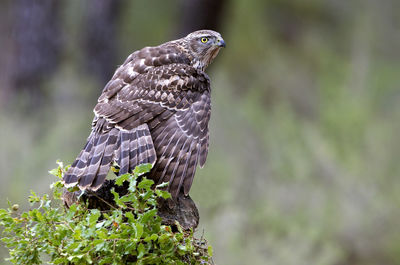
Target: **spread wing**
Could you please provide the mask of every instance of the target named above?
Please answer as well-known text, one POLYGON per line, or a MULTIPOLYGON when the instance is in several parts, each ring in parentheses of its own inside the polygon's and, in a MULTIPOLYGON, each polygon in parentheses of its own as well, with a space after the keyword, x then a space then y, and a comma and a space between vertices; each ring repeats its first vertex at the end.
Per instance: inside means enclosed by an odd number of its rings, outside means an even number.
MULTIPOLYGON (((175 198, 183 187, 184 194, 188 194, 192 183, 197 164, 204 165, 208 149, 208 124, 211 109, 209 80, 205 73, 198 71, 186 63, 185 58, 180 58, 178 53, 152 50, 148 47, 146 53, 154 55, 150 57, 141 56, 142 51, 135 55, 135 52, 117 71, 113 78, 104 89, 94 110, 96 116, 106 119, 108 123, 123 131, 130 131, 143 124, 147 124, 152 138, 157 159, 154 167, 150 173, 150 177, 157 183, 169 181, 169 189, 175 198)), ((131 170, 137 165, 130 165, 131 170)))

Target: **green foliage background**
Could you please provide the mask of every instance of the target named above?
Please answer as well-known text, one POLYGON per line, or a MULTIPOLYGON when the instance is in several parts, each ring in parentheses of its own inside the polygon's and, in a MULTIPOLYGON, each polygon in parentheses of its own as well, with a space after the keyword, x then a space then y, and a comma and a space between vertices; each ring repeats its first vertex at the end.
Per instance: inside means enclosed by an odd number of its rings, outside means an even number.
MULTIPOLYGON (((400 136, 400 75, 399 2, 395 0, 347 1, 232 0, 225 11, 221 32, 227 44, 208 71, 212 81, 213 110, 210 125, 211 139, 209 156, 205 168, 197 171, 191 194, 199 206, 201 219, 200 228, 213 246, 215 264, 318 264, 370 264, 400 264, 400 229, 398 223, 400 216, 400 136)), ((82 24, 81 1, 69 1, 63 12, 63 21, 68 36, 61 66, 55 75, 49 76, 45 86, 50 99, 41 110, 28 113, 20 110, 27 100, 23 95, 0 110, 0 199, 0 205, 6 207, 6 197, 14 202, 23 202, 31 189, 41 192, 47 192, 51 179, 43 169, 52 168, 55 159, 72 162, 82 147, 89 132, 93 106, 104 84, 97 83, 82 70, 82 51, 79 45, 79 36, 82 24)), ((158 44, 172 38, 177 21, 177 1, 131 1, 127 5, 119 22, 119 62, 123 61, 129 53, 144 46, 158 44)))

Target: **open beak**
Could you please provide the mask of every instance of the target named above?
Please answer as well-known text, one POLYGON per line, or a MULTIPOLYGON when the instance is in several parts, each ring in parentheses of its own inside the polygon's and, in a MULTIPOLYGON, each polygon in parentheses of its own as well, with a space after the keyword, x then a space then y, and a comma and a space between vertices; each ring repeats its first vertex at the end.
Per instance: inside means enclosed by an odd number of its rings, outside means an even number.
POLYGON ((226 45, 223 39, 219 39, 217 42, 217 46, 222 47, 226 47, 226 45))

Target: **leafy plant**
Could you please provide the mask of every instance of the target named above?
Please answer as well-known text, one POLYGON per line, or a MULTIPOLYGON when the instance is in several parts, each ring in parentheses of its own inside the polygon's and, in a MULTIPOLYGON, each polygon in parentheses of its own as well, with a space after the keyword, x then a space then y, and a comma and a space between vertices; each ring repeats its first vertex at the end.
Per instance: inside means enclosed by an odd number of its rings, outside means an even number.
POLYGON ((162 225, 161 219, 157 214, 157 198, 170 198, 169 193, 160 189, 164 184, 152 189, 154 182, 144 177, 139 181, 138 176, 150 171, 152 165, 146 164, 136 167, 132 174, 121 175, 116 180, 116 185, 121 185, 125 180, 129 182, 128 193, 122 196, 112 190, 116 206, 108 211, 100 211, 96 209, 88 209, 84 203, 75 203, 68 209, 62 206, 61 199, 63 186, 60 180, 65 168, 59 162, 59 167, 49 172, 60 179, 51 185, 52 196, 46 195, 41 197, 32 191, 29 201, 34 208, 26 212, 19 213, 18 205, 12 205, 7 209, 0 209, 0 225, 3 229, 1 240, 9 250, 10 256, 8 260, 15 264, 42 264, 44 259, 49 264, 211 264, 212 247, 203 239, 197 239, 193 237, 193 232, 184 232, 177 223, 178 232, 173 232, 170 226, 162 225))

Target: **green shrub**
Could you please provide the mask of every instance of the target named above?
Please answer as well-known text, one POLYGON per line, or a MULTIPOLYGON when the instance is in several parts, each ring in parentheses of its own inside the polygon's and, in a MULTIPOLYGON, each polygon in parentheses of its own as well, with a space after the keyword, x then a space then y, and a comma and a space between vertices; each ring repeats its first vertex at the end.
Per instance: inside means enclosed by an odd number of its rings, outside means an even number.
MULTIPOLYGON (((161 225, 161 219, 157 214, 156 204, 159 197, 167 198, 171 195, 167 191, 159 190, 160 186, 152 189, 153 181, 144 177, 139 181, 138 176, 151 170, 151 164, 137 166, 133 173, 120 176, 116 179, 116 184, 121 186, 124 181, 129 181, 128 194, 121 196, 112 190, 115 202, 117 206, 108 211, 100 211, 96 209, 88 209, 84 203, 74 204, 68 209, 64 208, 61 203, 61 199, 63 186, 60 180, 51 185, 53 196, 46 195, 39 197, 34 191, 29 198, 30 203, 36 207, 26 212, 19 213, 18 205, 12 205, 7 209, 0 209, 0 225, 3 229, 1 240, 9 250, 10 256, 8 260, 15 264, 42 264, 44 261, 51 264, 211 264, 212 251, 204 239, 194 239, 193 232, 185 233, 177 223, 179 232, 173 232, 170 226, 161 225)), ((61 162, 59 167, 49 172, 61 179, 64 169, 61 162)))

